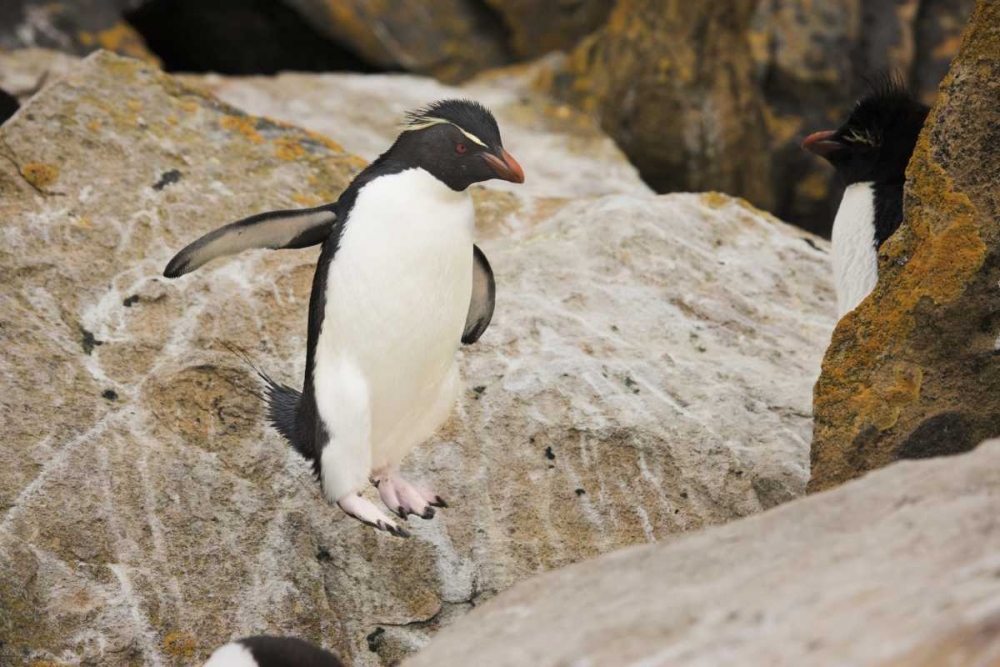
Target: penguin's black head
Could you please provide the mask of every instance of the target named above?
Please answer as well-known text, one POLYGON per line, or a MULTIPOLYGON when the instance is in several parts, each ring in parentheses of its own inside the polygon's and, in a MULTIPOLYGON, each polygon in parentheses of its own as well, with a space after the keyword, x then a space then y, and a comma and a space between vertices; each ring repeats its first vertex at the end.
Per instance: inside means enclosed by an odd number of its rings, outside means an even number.
POLYGON ((902 183, 905 179, 905 171, 929 111, 928 107, 920 102, 898 81, 887 79, 874 86, 870 94, 858 102, 848 119, 839 129, 814 133, 805 139, 802 148, 827 159, 834 166, 845 185, 864 182, 887 183, 902 183))
POLYGON ((524 173, 519 164, 503 147, 498 126, 491 112, 481 104, 467 100, 446 100, 436 102, 423 109, 408 114, 405 129, 391 149, 392 158, 423 168, 454 190, 460 191, 475 183, 497 178, 517 183, 524 182, 524 173))

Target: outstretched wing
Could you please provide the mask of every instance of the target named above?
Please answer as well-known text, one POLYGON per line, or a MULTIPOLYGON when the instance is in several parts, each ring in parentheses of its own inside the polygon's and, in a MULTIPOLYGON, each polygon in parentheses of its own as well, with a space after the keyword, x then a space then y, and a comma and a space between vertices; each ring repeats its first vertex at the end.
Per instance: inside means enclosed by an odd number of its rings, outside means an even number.
POLYGON ((217 229, 201 237, 184 248, 172 258, 164 271, 164 277, 175 278, 195 270, 213 259, 239 253, 251 249, 299 249, 322 243, 329 235, 336 220, 333 203, 315 208, 267 212, 246 218, 217 229))
POLYGON ((462 338, 462 343, 467 345, 476 342, 489 326, 494 311, 496 287, 492 270, 486 257, 479 247, 474 245, 473 282, 472 295, 462 338))

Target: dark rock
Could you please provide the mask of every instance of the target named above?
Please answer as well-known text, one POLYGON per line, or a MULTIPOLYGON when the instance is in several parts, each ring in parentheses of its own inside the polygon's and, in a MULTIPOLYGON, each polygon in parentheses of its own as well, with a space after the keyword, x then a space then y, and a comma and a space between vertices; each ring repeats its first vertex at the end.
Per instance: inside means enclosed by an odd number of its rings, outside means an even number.
POLYGON ((882 248, 878 283, 872 296, 840 321, 826 356, 814 396, 815 423, 810 491, 823 490, 898 459, 959 453, 1000 432, 1000 357, 996 354, 1000 332, 1000 303, 995 296, 1000 277, 1000 184, 1000 107, 997 103, 996 81, 1000 79, 1000 4, 982 0, 974 13, 961 50, 941 88, 940 97, 921 136, 908 169, 903 225, 882 248))
MULTIPOLYGON (((307 71, 372 71, 372 67, 353 52, 319 32, 294 10, 283 3, 270 0, 150 0, 128 13, 126 18, 142 35, 152 51, 160 57, 166 71, 205 72, 209 71, 227 74, 272 74, 284 70, 307 71)), ((381 69, 391 67, 391 62, 381 69)))
POLYGON ((614 0, 583 0, 539 2, 535 0, 484 0, 502 18, 510 32, 510 47, 516 57, 521 58, 535 57, 553 51, 568 50, 576 45, 581 39, 602 26, 614 4, 614 0))
POLYGON ((120 54, 139 58, 155 63, 156 59, 147 48, 140 35, 122 19, 122 13, 141 4, 142 0, 76 0, 69 2, 42 0, 8 0, 0 3, 0 49, 15 49, 35 46, 56 49, 72 54, 83 55, 99 49, 106 49, 120 54))
POLYGON ((746 198, 758 206, 770 208, 773 202, 770 172, 769 139, 765 126, 765 102, 756 83, 748 32, 756 0, 724 0, 708 3, 694 3, 681 0, 623 0, 616 5, 605 27, 576 48, 565 71, 555 75, 550 85, 558 95, 598 115, 605 130, 611 134, 650 185, 659 192, 719 190, 746 198))
POLYGON ((432 75, 442 80, 452 82, 466 79, 482 70, 507 64, 511 61, 506 32, 501 19, 484 4, 465 0, 438 0, 431 11, 421 0, 401 0, 391 3, 372 3, 365 0, 348 0, 333 2, 326 0, 284 0, 295 9, 319 32, 355 52, 366 62, 383 69, 400 69, 432 75))

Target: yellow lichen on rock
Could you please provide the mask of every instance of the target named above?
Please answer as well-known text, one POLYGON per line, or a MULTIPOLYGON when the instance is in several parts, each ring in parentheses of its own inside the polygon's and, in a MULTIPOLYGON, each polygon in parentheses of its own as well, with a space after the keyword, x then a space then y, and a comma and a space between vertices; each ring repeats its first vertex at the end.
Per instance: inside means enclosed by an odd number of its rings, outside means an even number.
POLYGON ((52 185, 57 179, 59 175, 58 169, 54 166, 50 164, 38 163, 29 163, 21 166, 21 174, 31 185, 41 190, 45 189, 52 185))
POLYGON ((241 134, 251 142, 259 144, 265 142, 264 138, 258 131, 255 121, 250 117, 246 116, 226 115, 219 122, 224 129, 241 134))

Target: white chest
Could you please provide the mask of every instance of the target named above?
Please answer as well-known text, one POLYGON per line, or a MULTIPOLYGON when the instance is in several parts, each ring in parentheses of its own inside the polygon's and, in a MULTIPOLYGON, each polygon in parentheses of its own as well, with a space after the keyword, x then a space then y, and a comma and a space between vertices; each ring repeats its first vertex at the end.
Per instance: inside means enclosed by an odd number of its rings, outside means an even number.
POLYGON ((858 183, 850 186, 846 189, 833 225, 832 238, 833 264, 839 315, 842 316, 854 309, 873 289, 877 281, 877 252, 875 242, 875 227, 874 192, 872 183, 858 183))
POLYGON ((415 169, 379 178, 361 189, 340 239, 339 248, 328 270, 325 316, 319 343, 323 348, 350 356, 369 375, 385 374, 393 377, 369 377, 369 381, 406 384, 407 375, 419 374, 437 375, 450 367, 459 344, 471 297, 474 208, 467 193, 455 192, 422 169, 415 169))

